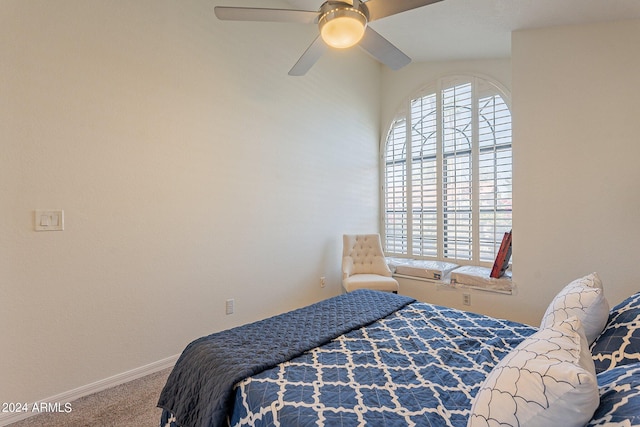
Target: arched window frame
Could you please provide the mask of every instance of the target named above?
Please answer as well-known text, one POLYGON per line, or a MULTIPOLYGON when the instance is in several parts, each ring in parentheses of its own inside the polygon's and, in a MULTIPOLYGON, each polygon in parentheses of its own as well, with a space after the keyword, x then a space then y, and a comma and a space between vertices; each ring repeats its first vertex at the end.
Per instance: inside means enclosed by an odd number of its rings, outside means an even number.
POLYGON ((512 148, 510 96, 507 90, 492 78, 476 75, 451 75, 440 78, 417 91, 405 100, 389 125, 381 145, 381 228, 385 253, 390 256, 451 261, 462 264, 491 265, 499 248, 504 233, 511 230, 512 208, 512 148))

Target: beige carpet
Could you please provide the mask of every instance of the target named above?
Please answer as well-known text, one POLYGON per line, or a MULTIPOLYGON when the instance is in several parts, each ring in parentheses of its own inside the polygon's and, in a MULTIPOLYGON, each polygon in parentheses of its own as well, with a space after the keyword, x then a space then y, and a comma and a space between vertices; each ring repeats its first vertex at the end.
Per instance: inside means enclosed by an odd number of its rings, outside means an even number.
POLYGON ((156 407, 159 395, 171 370, 170 368, 98 393, 87 396, 71 402, 72 409, 70 413, 49 413, 37 415, 9 425, 12 427, 47 427, 51 426, 70 427, 118 426, 129 427, 158 427, 161 413, 160 409, 156 407))

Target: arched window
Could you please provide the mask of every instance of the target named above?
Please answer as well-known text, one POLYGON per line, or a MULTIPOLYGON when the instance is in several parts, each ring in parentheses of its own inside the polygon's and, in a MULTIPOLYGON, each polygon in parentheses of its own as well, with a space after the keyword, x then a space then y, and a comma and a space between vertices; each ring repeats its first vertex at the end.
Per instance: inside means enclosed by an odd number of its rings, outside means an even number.
POLYGON ((430 259, 459 261, 480 265, 493 262, 505 232, 511 230, 512 212, 512 153, 511 116, 505 92, 494 82, 475 76, 455 76, 440 79, 407 101, 390 126, 383 149, 383 229, 385 254, 430 259))

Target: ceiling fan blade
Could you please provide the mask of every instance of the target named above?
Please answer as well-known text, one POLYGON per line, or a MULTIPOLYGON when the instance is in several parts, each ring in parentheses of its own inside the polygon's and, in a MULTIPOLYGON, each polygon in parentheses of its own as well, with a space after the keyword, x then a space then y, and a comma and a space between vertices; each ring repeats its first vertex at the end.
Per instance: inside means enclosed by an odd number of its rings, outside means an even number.
POLYGON ((369 0, 364 3, 369 11, 369 22, 406 11, 414 9, 441 1, 443 0, 404 0, 400 1, 396 0, 369 0))
POLYGON ((291 76, 302 76, 318 61, 328 46, 323 41, 319 35, 307 49, 288 73, 291 76))
POLYGON ((217 17, 222 20, 251 21, 278 22, 282 22, 301 23, 308 24, 317 22, 319 13, 315 11, 284 9, 253 8, 245 7, 234 7, 216 6, 213 11, 217 17))
POLYGON ((398 70, 411 62, 411 59, 391 43, 378 33, 369 27, 367 27, 363 38, 358 45, 378 60, 393 70, 398 70))

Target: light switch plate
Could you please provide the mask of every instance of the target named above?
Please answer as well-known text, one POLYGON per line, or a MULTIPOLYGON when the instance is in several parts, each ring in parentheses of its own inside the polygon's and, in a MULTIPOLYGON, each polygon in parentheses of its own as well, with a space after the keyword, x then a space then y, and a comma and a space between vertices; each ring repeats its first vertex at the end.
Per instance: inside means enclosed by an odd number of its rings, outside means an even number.
POLYGON ((36 231, 64 231, 64 210, 35 210, 35 214, 34 218, 36 231))

